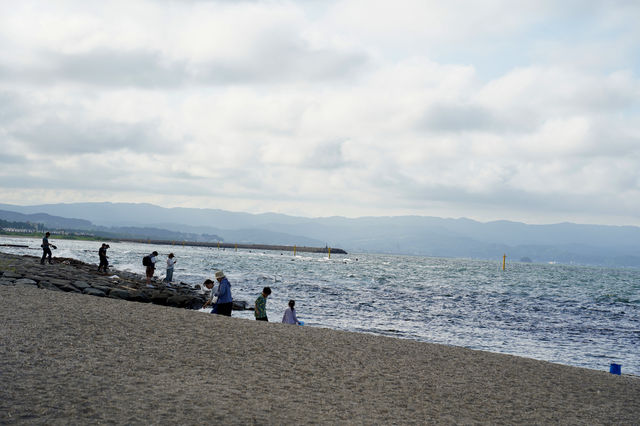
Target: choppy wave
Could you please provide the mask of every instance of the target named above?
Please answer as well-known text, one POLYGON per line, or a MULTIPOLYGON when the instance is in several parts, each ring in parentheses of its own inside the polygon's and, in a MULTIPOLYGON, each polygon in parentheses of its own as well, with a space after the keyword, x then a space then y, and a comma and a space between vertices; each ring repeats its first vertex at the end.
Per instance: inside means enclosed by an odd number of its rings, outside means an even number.
MULTIPOLYGON (((623 373, 640 374, 640 270, 515 263, 507 265, 507 271, 501 271, 501 253, 494 262, 488 261, 362 254, 338 255, 298 255, 277 251, 219 250, 215 248, 175 246, 154 246, 126 243, 110 243, 109 256, 113 268, 143 273, 142 256, 156 249, 160 254, 159 275, 164 276, 163 264, 169 251, 178 257, 173 279, 196 285, 212 276, 216 269, 223 269, 231 281, 234 298, 253 302, 264 286, 270 286, 273 291, 268 303, 269 318, 275 321, 280 319, 289 299, 295 299, 298 315, 307 325, 378 334, 511 354, 606 371, 611 360, 623 365, 623 373)), ((97 263, 98 242, 57 240, 53 239, 58 248, 53 254, 97 263)), ((40 255, 39 240, 19 238, 0 238, 0 243, 27 244, 28 248, 0 247, 2 251, 20 254, 40 255)), ((251 318, 251 313, 233 313, 237 316, 251 318)))

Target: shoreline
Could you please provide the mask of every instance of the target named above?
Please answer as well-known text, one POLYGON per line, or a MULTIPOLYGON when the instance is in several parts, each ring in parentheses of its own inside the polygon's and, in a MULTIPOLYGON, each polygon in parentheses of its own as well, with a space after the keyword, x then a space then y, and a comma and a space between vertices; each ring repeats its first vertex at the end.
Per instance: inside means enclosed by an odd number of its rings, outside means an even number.
MULTIPOLYGON (((133 424, 166 423, 193 424, 207 422, 276 424, 287 423, 489 423, 634 424, 640 416, 640 381, 637 376, 620 375, 496 353, 375 335, 312 327, 299 327, 211 315, 147 303, 136 303, 105 297, 87 297, 77 292, 47 291, 30 284, 6 284, 7 260, 0 258, 0 311, 1 325, 0 371, 4 385, 0 391, 0 423, 103 423, 133 424)), ((45 271, 40 277, 53 280, 45 271)))

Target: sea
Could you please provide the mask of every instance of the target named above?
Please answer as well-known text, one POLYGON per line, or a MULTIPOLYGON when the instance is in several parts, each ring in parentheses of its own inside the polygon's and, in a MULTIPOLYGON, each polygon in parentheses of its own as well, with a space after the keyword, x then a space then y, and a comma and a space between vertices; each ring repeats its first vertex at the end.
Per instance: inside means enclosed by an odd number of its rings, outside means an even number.
MULTIPOLYGON (((171 251, 177 258, 174 279, 194 286, 213 276, 216 270, 222 269, 230 280, 233 298, 252 304, 266 285, 273 289, 267 304, 269 321, 280 321, 289 300, 295 300, 298 318, 308 327, 319 327, 429 342, 513 355, 608 372, 611 363, 621 364, 622 374, 640 375, 640 269, 512 262, 508 258, 503 271, 502 252, 495 261, 361 253, 337 254, 315 254, 284 251, 209 248, 174 245, 153 245, 123 242, 109 242, 108 256, 112 270, 124 270, 143 274, 142 257, 154 250, 160 253, 158 277, 163 277, 166 257, 171 251)), ((53 257, 70 257, 97 265, 100 242, 56 239, 54 235, 50 241, 57 246, 53 257)), ((0 237, 0 252, 41 256, 40 239, 0 237), (6 247, 1 244, 25 245, 29 247, 6 247)), ((251 311, 233 311, 233 317, 253 319, 251 311)))

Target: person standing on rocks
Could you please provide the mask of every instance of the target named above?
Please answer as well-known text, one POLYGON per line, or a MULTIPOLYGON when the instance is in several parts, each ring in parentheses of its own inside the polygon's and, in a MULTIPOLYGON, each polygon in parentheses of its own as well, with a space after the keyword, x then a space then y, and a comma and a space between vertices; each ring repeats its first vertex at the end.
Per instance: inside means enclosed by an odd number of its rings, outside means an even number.
POLYGON ((218 291, 214 294, 217 296, 216 313, 220 315, 231 316, 233 301, 231 293, 230 284, 228 280, 222 270, 220 270, 215 272, 215 279, 219 282, 219 286, 218 291))
POLYGON ((153 251, 150 255, 145 256, 145 258, 143 258, 143 263, 146 267, 146 284, 150 284, 151 280, 153 277, 155 270, 155 264, 157 260, 158 253, 157 251, 153 251))
POLYGON ((102 272, 107 273, 108 263, 107 249, 110 247, 108 244, 103 243, 101 247, 98 252, 99 256, 100 264, 99 262, 98 272, 102 272))
POLYGON ((266 309, 266 304, 267 300, 266 300, 271 293, 270 287, 264 287, 262 292, 260 296, 256 299, 255 304, 255 313, 254 313, 256 320, 261 321, 268 321, 266 309))
POLYGON ((43 250, 43 253, 40 264, 44 264, 45 262, 45 258, 48 257, 48 260, 49 264, 52 264, 52 253, 50 247, 57 249, 56 245, 51 244, 48 239, 50 235, 50 232, 46 232, 44 237, 43 238, 41 246, 43 250))
POLYGON ((174 254, 170 253, 168 256, 167 260, 167 264, 166 275, 164 281, 169 284, 172 280, 173 273, 174 269, 174 266, 177 260, 175 258, 174 254))

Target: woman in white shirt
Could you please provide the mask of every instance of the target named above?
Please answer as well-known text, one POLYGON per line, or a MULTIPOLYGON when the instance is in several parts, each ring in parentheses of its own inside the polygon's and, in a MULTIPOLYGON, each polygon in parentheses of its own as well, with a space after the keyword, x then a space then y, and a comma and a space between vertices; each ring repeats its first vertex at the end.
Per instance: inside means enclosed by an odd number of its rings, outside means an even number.
POLYGON ((285 311, 283 316, 282 323, 293 324, 295 324, 300 325, 300 321, 297 319, 295 310, 294 305, 295 307, 295 302, 294 300, 290 300, 288 304, 289 306, 285 311))
POLYGON ((164 281, 168 283, 172 281, 174 266, 177 260, 172 252, 168 256, 167 261, 167 265, 166 276, 164 281))

